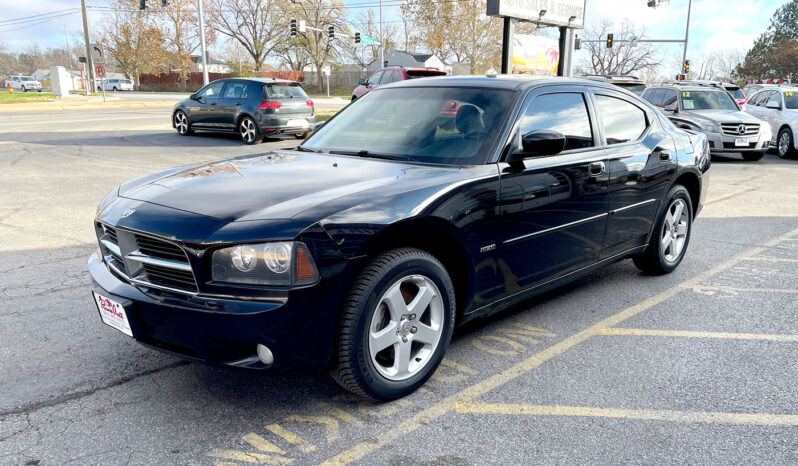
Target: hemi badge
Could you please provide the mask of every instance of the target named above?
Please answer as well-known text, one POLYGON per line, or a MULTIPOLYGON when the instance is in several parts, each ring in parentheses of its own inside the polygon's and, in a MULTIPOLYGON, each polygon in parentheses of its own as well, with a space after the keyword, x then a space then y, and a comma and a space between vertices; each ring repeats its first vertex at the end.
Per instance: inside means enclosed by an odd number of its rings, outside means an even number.
POLYGON ((496 244, 491 244, 480 248, 480 252, 483 253, 491 251, 496 249, 496 244))

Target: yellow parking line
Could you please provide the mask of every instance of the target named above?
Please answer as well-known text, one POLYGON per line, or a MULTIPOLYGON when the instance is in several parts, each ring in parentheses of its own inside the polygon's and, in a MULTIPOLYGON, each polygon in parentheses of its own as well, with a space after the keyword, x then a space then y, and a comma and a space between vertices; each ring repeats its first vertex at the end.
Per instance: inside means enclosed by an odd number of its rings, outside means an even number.
POLYGON ((712 286, 698 285, 693 287, 694 290, 699 291, 718 291, 741 292, 775 293, 798 294, 798 289, 789 289, 767 288, 750 288, 740 287, 718 286, 712 286))
POLYGON ((798 259, 786 258, 781 258, 761 256, 753 257, 746 259, 750 261, 775 262, 798 263, 798 259))
POLYGON ((776 426, 798 426, 798 415, 790 415, 746 413, 659 410, 641 410, 552 405, 508 404, 499 404, 462 401, 455 404, 455 412, 460 413, 518 415, 555 416, 592 417, 685 422, 759 425, 776 426))
POLYGON ((299 448, 302 452, 307 453, 315 450, 315 446, 307 442, 296 434, 288 430, 277 424, 271 424, 266 426, 266 429, 278 436, 282 438, 289 443, 299 448))
POLYGON ((740 254, 697 276, 630 307, 556 343, 499 373, 448 397, 423 410, 395 426, 330 458, 322 464, 331 465, 347 464, 357 460, 411 433, 452 410, 456 402, 463 400, 471 400, 509 382, 539 366, 550 359, 567 351, 578 344, 597 334, 600 329, 613 327, 619 323, 636 315, 684 291, 692 288, 747 258, 760 253, 797 233, 798 229, 776 238, 760 246, 740 254))
POLYGON ((278 453, 276 454, 284 455, 285 453, 281 448, 257 434, 251 433, 244 436, 242 439, 257 449, 263 452, 278 453))
POLYGON ((776 334, 763 334, 741 333, 719 332, 694 331, 672 330, 661 330, 628 328, 607 328, 598 330, 597 335, 608 336, 654 336, 677 337, 700 338, 732 339, 789 342, 798 342, 798 335, 776 334))

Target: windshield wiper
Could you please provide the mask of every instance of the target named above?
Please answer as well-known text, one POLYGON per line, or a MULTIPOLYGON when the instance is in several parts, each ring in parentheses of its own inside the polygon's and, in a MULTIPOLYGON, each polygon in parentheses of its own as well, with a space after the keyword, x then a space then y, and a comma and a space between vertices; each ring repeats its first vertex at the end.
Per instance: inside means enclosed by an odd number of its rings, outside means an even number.
POLYGON ((330 151, 329 154, 347 155, 368 158, 374 158, 390 160, 400 160, 407 161, 412 159, 406 156, 388 154, 372 153, 366 150, 361 150, 356 152, 354 151, 330 151))
POLYGON ((294 148, 294 150, 303 152, 322 153, 323 153, 323 150, 319 149, 312 149, 301 146, 303 145, 298 145, 298 146, 294 148))

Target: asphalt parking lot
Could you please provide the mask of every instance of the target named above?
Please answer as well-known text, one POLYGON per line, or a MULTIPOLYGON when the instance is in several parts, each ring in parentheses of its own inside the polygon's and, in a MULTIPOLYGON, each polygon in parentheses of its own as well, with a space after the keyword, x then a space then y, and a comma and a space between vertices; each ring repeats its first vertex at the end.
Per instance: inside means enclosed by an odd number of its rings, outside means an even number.
POLYGON ((296 145, 294 138, 245 147, 234 134, 181 137, 171 129, 165 108, 0 114, 0 464, 385 464, 557 464, 590 463, 793 464, 798 463, 798 318, 798 162, 767 155, 760 163, 713 156, 709 202, 695 224, 687 256, 678 271, 663 277, 642 276, 628 260, 501 314, 458 330, 441 369, 425 387, 406 399, 384 404, 371 404, 348 395, 325 374, 302 377, 275 376, 187 363, 142 347, 100 321, 92 301, 86 259, 97 247, 91 221, 100 198, 119 183, 163 168, 296 145))

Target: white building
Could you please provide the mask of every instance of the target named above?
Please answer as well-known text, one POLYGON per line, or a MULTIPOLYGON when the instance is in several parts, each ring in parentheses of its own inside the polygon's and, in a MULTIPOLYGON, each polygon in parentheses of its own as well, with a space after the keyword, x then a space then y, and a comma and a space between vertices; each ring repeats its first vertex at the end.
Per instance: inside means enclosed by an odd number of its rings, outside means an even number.
MULTIPOLYGON (((388 66, 402 66, 406 68, 435 68, 442 71, 447 71, 447 66, 435 55, 427 53, 412 53, 404 51, 394 50, 386 53, 384 57, 388 66)), ((376 60, 371 62, 368 66, 368 71, 375 71, 384 67, 376 60)))
MULTIPOLYGON (((212 58, 208 58, 207 69, 209 73, 232 73, 232 68, 224 62, 220 60, 210 57, 212 58)), ((192 55, 191 60, 193 64, 188 71, 193 72, 203 72, 202 64, 202 60, 200 55, 192 55)))

